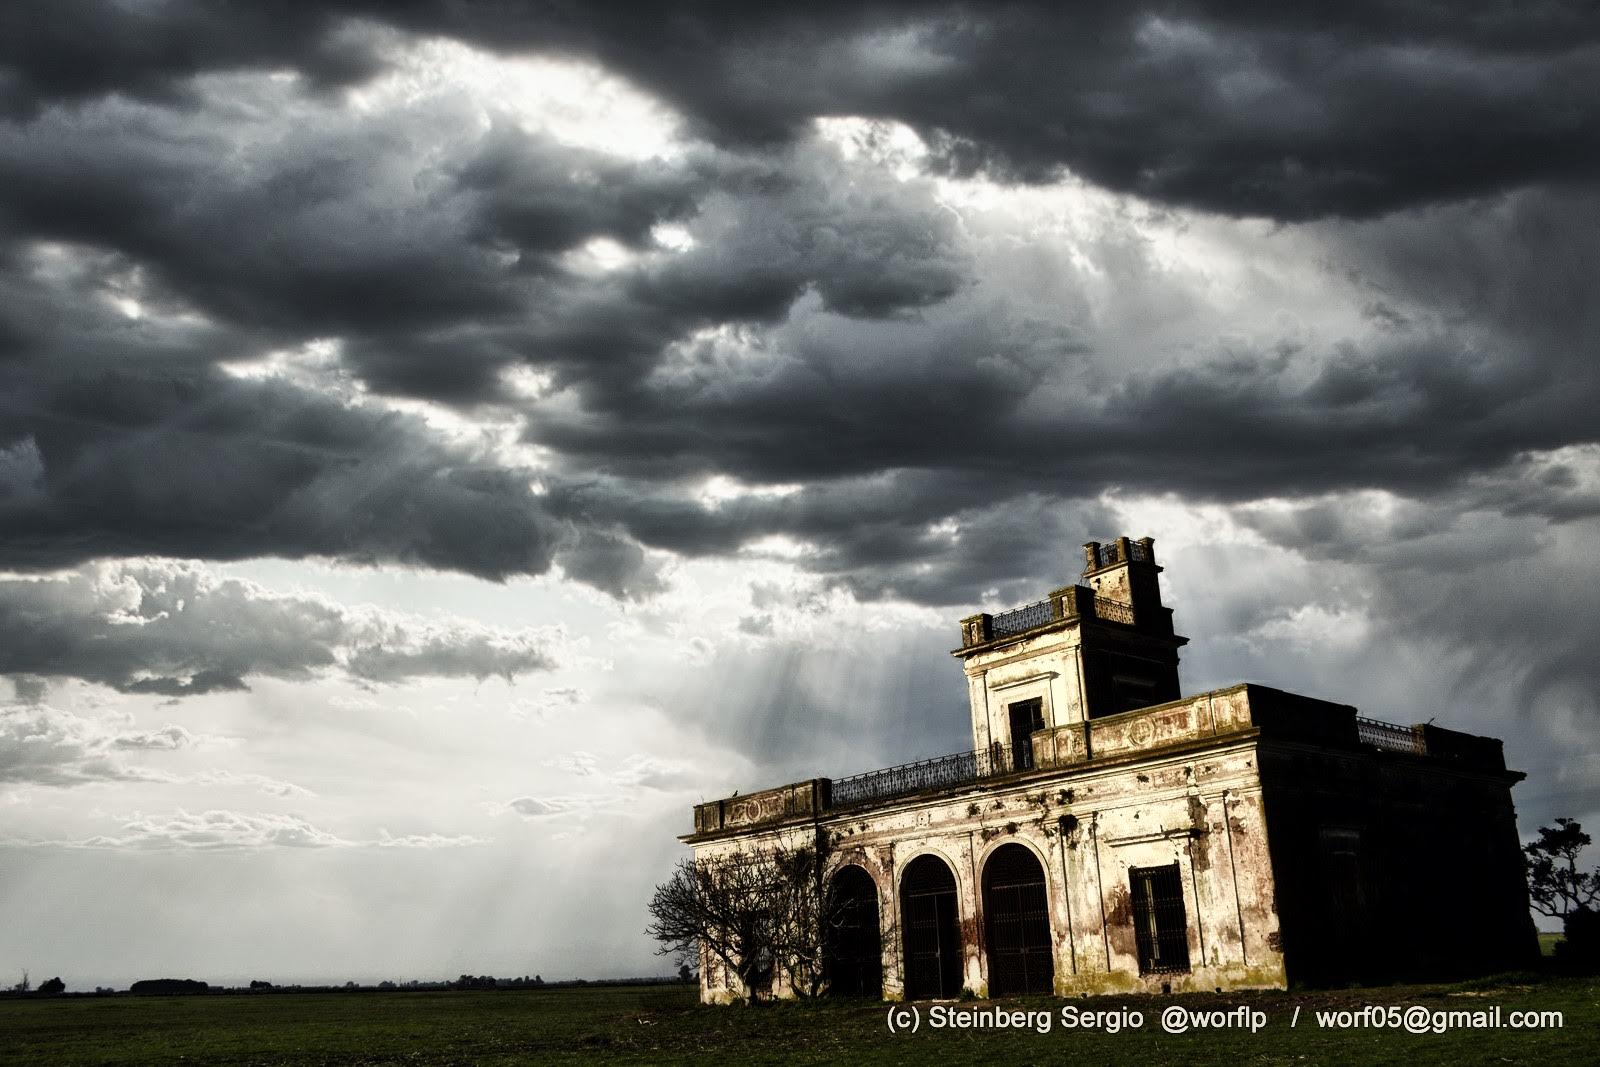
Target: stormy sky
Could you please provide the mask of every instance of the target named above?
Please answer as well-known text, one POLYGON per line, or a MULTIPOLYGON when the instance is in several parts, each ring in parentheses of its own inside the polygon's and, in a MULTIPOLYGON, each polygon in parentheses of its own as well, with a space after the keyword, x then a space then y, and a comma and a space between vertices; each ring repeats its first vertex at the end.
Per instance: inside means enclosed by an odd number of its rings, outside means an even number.
POLYGON ((1562 814, 1600 827, 1600 299, 1600 23, 1586 4, 1348 4, 1316 17, 1275 4, 750 4, 54 2, 0 8, 0 910, 0 979, 60 974, 71 989, 172 975, 220 981, 662 974, 642 913, 702 798, 959 750, 969 740, 955 619, 1036 599, 1078 573, 1087 538, 1153 535, 1185 649, 1186 692, 1251 680, 1359 705, 1365 715, 1504 736, 1524 835, 1562 814))

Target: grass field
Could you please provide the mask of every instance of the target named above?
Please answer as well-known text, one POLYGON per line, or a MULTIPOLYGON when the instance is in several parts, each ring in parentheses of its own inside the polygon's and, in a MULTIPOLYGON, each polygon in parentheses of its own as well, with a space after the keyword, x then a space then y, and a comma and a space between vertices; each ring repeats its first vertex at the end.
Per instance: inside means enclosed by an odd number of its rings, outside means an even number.
POLYGON ((944 1067, 980 1063, 1207 1064, 1357 1064, 1594 1063, 1600 1056, 1600 980, 1508 976, 1464 984, 1311 992, 1015 1001, 1003 1006, 1050 1011, 1055 1022, 1050 1032, 922 1028, 915 1034, 892 1035, 885 1022, 889 1005, 828 1001, 777 1004, 756 1009, 700 1007, 691 988, 666 986, 482 992, 354 993, 76 998, 0 1001, 0 1064, 59 1065, 487 1064, 616 1062, 649 1064, 932 1063, 944 1067), (1566 1020, 1562 1029, 1453 1031, 1415 1035, 1388 1029, 1321 1029, 1314 1011, 1370 1006, 1421 1005, 1432 1010, 1561 1010, 1566 1020), (1158 1016, 1172 1002, 1197 1009, 1249 1006, 1265 1011, 1268 1024, 1257 1033, 1236 1029, 1168 1035, 1158 1016), (1124 1007, 1144 1012, 1144 1026, 1115 1033, 1062 1029, 1058 1012, 1067 1003, 1095 1010, 1124 1007), (1302 1008, 1297 1028, 1289 1027, 1295 1006, 1302 1008))

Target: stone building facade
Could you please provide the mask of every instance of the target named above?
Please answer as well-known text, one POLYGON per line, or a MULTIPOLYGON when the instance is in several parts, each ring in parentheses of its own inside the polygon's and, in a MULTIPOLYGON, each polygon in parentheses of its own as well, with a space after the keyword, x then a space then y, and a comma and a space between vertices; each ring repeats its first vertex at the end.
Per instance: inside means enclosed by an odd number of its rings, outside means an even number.
MULTIPOLYGON (((1079 582, 1015 611, 962 619, 960 649, 971 705, 973 751, 834 780, 820 778, 696 806, 689 843, 702 860, 784 845, 825 843, 832 887, 850 906, 828 935, 827 976, 833 991, 901 998, 980 996, 1265 988, 1485 972, 1525 963, 1535 949, 1510 788, 1524 776, 1505 767, 1500 741, 1426 725, 1404 727, 1358 717, 1354 708, 1251 684, 1180 697, 1178 636, 1161 597, 1153 542, 1126 538, 1087 544, 1079 582)), ((732 999, 737 985, 713 959, 700 968, 704 1001, 732 999)))

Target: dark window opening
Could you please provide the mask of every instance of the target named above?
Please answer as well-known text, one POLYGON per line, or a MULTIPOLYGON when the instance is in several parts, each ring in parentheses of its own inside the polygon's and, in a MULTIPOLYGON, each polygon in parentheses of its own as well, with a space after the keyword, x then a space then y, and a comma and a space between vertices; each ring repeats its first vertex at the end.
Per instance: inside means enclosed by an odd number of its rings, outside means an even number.
POLYGON ((949 867, 938 857, 926 854, 912 861, 903 876, 901 892, 906 996, 912 999, 947 998, 957 996, 962 986, 962 949, 955 877, 949 867))
POLYGON ((1033 768, 1031 734, 1044 728, 1042 709, 1042 697, 1011 703, 1008 707, 1013 771, 1033 768))
POLYGON ((1132 868, 1130 872, 1136 944, 1141 974, 1189 972, 1187 929, 1182 882, 1178 865, 1174 863, 1160 867, 1132 868))
POLYGON ((988 952, 989 992, 990 997, 1053 992, 1053 951, 1044 874, 1036 856, 1022 845, 1010 844, 997 848, 984 867, 984 910, 988 952))
MULTIPOLYGON (((1319 933, 1323 954, 1326 981, 1349 981, 1362 972, 1362 962, 1372 958, 1369 939, 1372 935, 1365 895, 1360 859, 1360 836, 1358 831, 1334 828, 1322 830, 1320 837, 1321 859, 1322 913, 1326 920, 1319 933)), ((1441 900, 1459 899, 1459 891, 1441 895, 1441 900)))
POLYGON ((882 997, 882 955, 878 892, 871 876, 859 866, 847 865, 833 879, 830 889, 832 896, 825 936, 824 966, 830 995, 882 997))
POLYGON ((1118 711, 1129 711, 1152 706, 1159 702, 1156 698, 1156 687, 1154 682, 1146 678, 1118 674, 1112 677, 1113 700, 1118 711))

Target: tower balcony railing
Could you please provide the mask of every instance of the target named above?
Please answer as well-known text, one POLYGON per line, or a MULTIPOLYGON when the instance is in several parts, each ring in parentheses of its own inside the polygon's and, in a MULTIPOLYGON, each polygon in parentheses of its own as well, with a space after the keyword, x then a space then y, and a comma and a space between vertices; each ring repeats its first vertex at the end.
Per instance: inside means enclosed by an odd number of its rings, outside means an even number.
POLYGON ((995 744, 987 748, 927 759, 832 780, 830 807, 840 807, 910 795, 930 790, 950 788, 967 783, 1033 769, 1034 763, 1032 745, 1010 746, 995 744))
POLYGON ((1089 542, 1085 544, 1086 563, 1090 568, 1107 567, 1118 563, 1137 562, 1154 562, 1153 540, 1149 538, 1133 539, 1123 537, 1107 542, 1089 542))
POLYGON ((1005 636, 1023 633, 1052 623, 1060 617, 1055 608, 1053 600, 1049 598, 993 615, 989 630, 993 637, 1005 636))
POLYGON ((1052 592, 1048 598, 995 614, 982 613, 962 619, 962 647, 969 647, 1025 634, 1069 619, 1093 619, 1133 626, 1138 622, 1133 606, 1122 601, 1096 594, 1092 588, 1077 585, 1052 592))
POLYGON ((1131 625, 1135 625, 1135 617, 1134 610, 1131 605, 1106 597, 1095 595, 1094 600, 1094 614, 1099 620, 1115 622, 1131 625))

